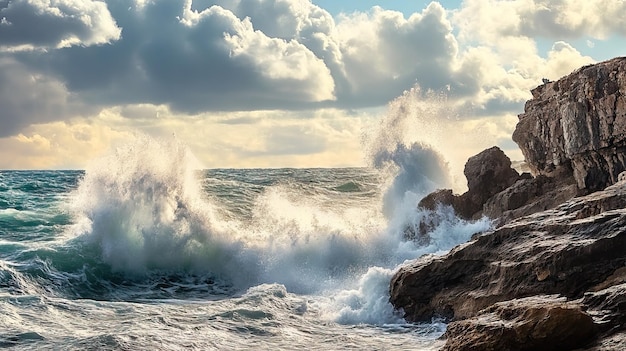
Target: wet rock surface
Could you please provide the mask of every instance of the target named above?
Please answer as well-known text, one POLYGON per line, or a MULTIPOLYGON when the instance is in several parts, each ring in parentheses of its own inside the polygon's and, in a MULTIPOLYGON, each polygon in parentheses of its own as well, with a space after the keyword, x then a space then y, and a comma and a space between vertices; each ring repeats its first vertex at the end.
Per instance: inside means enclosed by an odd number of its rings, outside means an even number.
POLYGON ((490 232, 479 235, 475 240, 457 247, 444 256, 426 256, 399 270, 391 282, 391 300, 394 305, 403 309, 407 318, 413 321, 429 320, 433 317, 442 316, 452 320, 471 317, 481 310, 497 302, 540 294, 559 294, 573 299, 582 297, 584 293, 604 281, 626 264, 626 183, 619 183, 603 191, 573 199, 553 209, 522 218, 490 232))
MULTIPOLYGON (((456 340, 467 339, 469 344, 473 344, 467 333, 477 333, 475 338, 487 338, 483 334, 493 333, 495 340, 519 334, 508 328, 493 328, 488 324, 481 324, 481 315, 493 313, 492 308, 501 302, 539 295, 557 295, 570 301, 577 300, 594 318, 595 329, 609 335, 625 328, 626 292, 626 182, 620 182, 599 192, 575 198, 551 210, 541 212, 516 220, 493 231, 481 234, 472 241, 459 246, 442 256, 426 256, 400 269, 392 278, 390 291, 391 303, 404 311, 407 319, 413 321, 427 321, 434 317, 442 317, 452 321, 466 321, 460 324, 451 324, 447 336, 453 346, 456 340)), ((494 348, 476 348, 475 350, 523 350, 509 345, 495 344, 494 348)), ((552 300, 539 297, 533 301, 539 308, 544 302, 548 304, 552 300)), ((586 343, 576 345, 582 348, 586 343)), ((449 350, 457 349, 451 345, 449 350)))
MULTIPOLYGON (((465 169, 469 191, 458 196, 450 190, 440 190, 424 198, 418 206, 436 212, 437 206, 449 206, 461 217, 469 220, 487 216, 494 219, 494 230, 476 235, 471 242, 459 246, 442 256, 425 256, 401 268, 391 280, 390 301, 411 321, 428 321, 437 316, 453 322, 448 326, 446 350, 626 350, 626 172, 626 81, 626 57, 584 67, 556 82, 549 82, 533 90, 533 99, 528 101, 513 136, 525 155, 527 166, 533 172, 520 174, 512 168, 510 160, 497 148, 488 149, 469 159, 465 169)), ((416 230, 422 237, 430 228, 426 225, 416 230)))

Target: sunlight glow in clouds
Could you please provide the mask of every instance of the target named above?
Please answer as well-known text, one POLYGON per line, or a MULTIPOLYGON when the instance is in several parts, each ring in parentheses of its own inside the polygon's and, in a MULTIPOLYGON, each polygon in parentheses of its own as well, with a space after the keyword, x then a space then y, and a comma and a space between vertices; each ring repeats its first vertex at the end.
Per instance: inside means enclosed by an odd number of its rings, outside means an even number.
POLYGON ((626 2, 621 0, 476 0, 432 2, 409 14, 406 6, 390 9, 398 1, 382 2, 364 11, 355 1, 342 2, 343 12, 330 12, 308 0, 87 0, 0 0, 0 168, 81 168, 92 157, 140 132, 156 135, 178 135, 207 167, 323 167, 364 165, 363 138, 385 112, 387 104, 417 84, 423 93, 445 94, 452 120, 445 140, 432 140, 455 164, 493 144, 501 145, 513 159, 522 157, 509 137, 530 90, 541 83, 541 78, 556 79, 585 64, 611 58, 600 48, 609 46, 626 48, 626 2), (482 138, 470 137, 480 125, 482 138))

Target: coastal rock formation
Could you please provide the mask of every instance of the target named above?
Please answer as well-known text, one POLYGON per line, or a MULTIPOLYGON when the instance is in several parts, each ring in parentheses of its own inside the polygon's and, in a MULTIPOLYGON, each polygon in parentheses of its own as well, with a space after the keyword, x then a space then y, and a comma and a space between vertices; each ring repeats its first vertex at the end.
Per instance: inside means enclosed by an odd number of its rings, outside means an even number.
POLYGON ((517 171, 511 167, 511 161, 501 149, 497 147, 493 147, 479 153, 468 160, 465 166, 464 171, 468 185, 468 191, 461 195, 453 195, 452 190, 444 189, 436 191, 422 199, 418 205, 420 207, 432 210, 439 204, 452 206, 457 214, 464 219, 478 218, 482 216, 482 212, 483 206, 490 198, 513 185, 521 178, 517 171))
MULTIPOLYGON (((626 182, 620 182, 599 192, 582 197, 575 198, 553 209, 525 217, 503 226, 491 232, 481 234, 471 242, 458 246, 443 256, 426 256, 400 269, 391 280, 390 295, 392 304, 403 311, 407 319, 413 321, 427 321, 434 317, 443 317, 449 320, 470 319, 490 311, 489 307, 497 303, 537 295, 556 294, 570 300, 581 299, 586 306, 598 310, 601 316, 615 315, 598 322, 603 325, 600 329, 624 328, 624 310, 626 275, 626 182)), ((455 330, 462 334, 479 328, 483 334, 487 330, 475 323, 467 322, 472 324, 459 329, 452 328, 447 336, 454 335, 455 330)))
MULTIPOLYGON (((532 91, 533 99, 527 102, 513 137, 522 150, 532 174, 513 172, 510 160, 498 149, 489 149, 469 160, 465 170, 469 191, 457 196, 450 190, 440 190, 424 198, 418 206, 433 211, 439 206, 451 206, 460 217, 471 220, 484 216, 494 219, 495 229, 475 235, 471 241, 456 247, 443 256, 425 256, 399 269, 391 280, 390 301, 411 321, 428 321, 435 317, 442 317, 451 322, 445 335, 447 339, 446 350, 550 350, 554 349, 623 350, 626 343, 626 171, 626 91, 626 58, 618 58, 595 65, 587 66, 556 82, 548 82, 532 91)), ((424 236, 428 229, 427 225, 419 230, 424 236)))
POLYGON ((519 122, 513 135, 513 140, 518 143, 533 174, 561 178, 573 174, 580 189, 598 190, 616 182, 618 174, 626 169, 626 58, 622 57, 594 65, 586 66, 555 82, 549 82, 532 90, 533 98, 526 103, 525 112, 519 116, 519 122))
POLYGON ((496 147, 484 151, 469 159, 464 170, 468 183, 468 191, 462 195, 444 196, 434 194, 425 198, 418 206, 429 209, 434 208, 433 201, 453 207, 458 215, 465 219, 475 219, 486 216, 497 220, 497 226, 519 217, 554 207, 573 197, 602 189, 616 182, 620 173, 626 169, 626 58, 618 58, 595 65, 586 66, 555 82, 546 83, 532 90, 533 98, 526 103, 525 112, 519 115, 519 121, 512 139, 517 142, 526 159, 526 164, 535 177, 525 173, 520 176, 512 167, 509 158, 496 147))
POLYGON ((468 186, 468 191, 461 196, 461 203, 463 204, 454 209, 463 216, 467 218, 471 218, 482 210, 483 206, 488 199, 514 184, 520 177, 518 173, 512 168, 510 159, 506 156, 502 150, 497 147, 492 147, 468 159, 464 169, 464 174, 467 180, 468 186))
POLYGON ((424 321, 440 315, 452 320, 472 317, 481 310, 497 302, 540 294, 558 294, 571 298, 581 298, 585 292, 604 281, 626 264, 626 183, 619 183, 600 192, 573 199, 553 209, 525 217, 490 232, 479 235, 475 240, 457 247, 444 256, 426 256, 399 270, 392 279, 390 288, 391 302, 405 312, 407 320, 424 321))
MULTIPOLYGON (((512 168, 510 160, 499 147, 492 147, 470 158, 466 164, 464 171, 468 184, 468 191, 461 195, 456 195, 449 189, 440 189, 426 196, 419 202, 418 207, 429 210, 434 211, 438 205, 451 206, 459 217, 468 220, 477 219, 486 216, 495 220, 497 227, 519 217, 552 208, 581 193, 577 187, 573 177, 557 179, 541 175, 533 177, 528 173, 518 174, 516 170, 512 168)), ((425 235, 431 226, 426 223, 418 227, 420 236, 425 235)), ((435 219, 425 217, 428 221, 437 223, 435 219)), ((412 232, 408 237, 414 237, 412 232)))

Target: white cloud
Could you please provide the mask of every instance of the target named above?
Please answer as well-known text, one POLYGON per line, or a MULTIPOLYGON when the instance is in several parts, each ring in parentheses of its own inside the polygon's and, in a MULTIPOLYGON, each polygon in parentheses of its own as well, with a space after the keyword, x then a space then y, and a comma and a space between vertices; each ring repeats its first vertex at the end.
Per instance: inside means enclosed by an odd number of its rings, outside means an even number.
POLYGON ((303 101, 315 101, 334 100, 334 82, 329 70, 321 59, 317 58, 307 47, 294 40, 287 41, 280 39, 267 37, 262 32, 253 30, 252 25, 248 18, 241 22, 241 30, 235 35, 225 34, 225 41, 229 44, 232 58, 241 58, 250 63, 265 77, 273 81, 281 81, 276 87, 277 92, 288 94, 303 101), (298 84, 289 84, 294 82, 298 84))
POLYGON ((465 0, 462 8, 456 15, 456 19, 465 35, 472 36, 477 36, 486 41, 518 36, 533 37, 540 36, 560 40, 587 36, 602 40, 612 34, 626 34, 626 2, 619 0, 516 0, 511 1, 491 0, 465 0))
POLYGON ((90 0, 11 0, 5 8, 0 8, 0 26, 3 30, 0 34, 0 50, 12 51, 69 47, 73 45, 89 46, 109 43, 120 38, 121 30, 111 15, 105 2, 90 0))
POLYGON ((379 98, 384 97, 386 102, 400 94, 418 81, 423 88, 439 90, 449 84, 455 84, 451 77, 452 69, 458 50, 456 40, 452 33, 452 27, 443 8, 437 3, 432 3, 421 13, 415 13, 407 19, 401 13, 376 7, 369 13, 357 13, 350 15, 341 15, 337 28, 339 45, 342 51, 346 74, 354 96, 360 98, 376 99, 377 103, 382 103, 379 98), (386 96, 385 92, 391 92, 393 96, 386 96))

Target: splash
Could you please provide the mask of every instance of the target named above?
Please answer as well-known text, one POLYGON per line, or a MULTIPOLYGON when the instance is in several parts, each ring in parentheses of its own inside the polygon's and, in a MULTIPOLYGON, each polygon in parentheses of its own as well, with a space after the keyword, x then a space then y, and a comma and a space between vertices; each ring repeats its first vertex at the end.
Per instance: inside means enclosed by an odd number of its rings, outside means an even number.
POLYGON ((156 140, 146 136, 138 136, 133 143, 117 149, 110 155, 95 162, 88 167, 75 195, 73 207, 79 219, 78 231, 86 241, 100 248, 102 257, 114 270, 137 276, 142 276, 153 270, 173 271, 210 272, 218 276, 239 277, 244 280, 246 275, 255 275, 254 269, 241 270, 245 265, 240 261, 243 244, 237 237, 230 237, 213 204, 200 193, 200 187, 194 168, 194 158, 186 147, 174 138, 167 140, 156 140))
MULTIPOLYGON (((342 323, 397 324, 401 319, 388 302, 388 282, 398 264, 426 253, 445 251, 486 227, 485 223, 467 224, 450 214, 430 233, 431 239, 425 244, 406 240, 399 228, 404 224, 419 220, 420 213, 415 204, 420 195, 442 182, 446 175, 445 163, 437 153, 423 144, 398 144, 393 148, 380 148, 375 163, 386 171, 396 170, 381 197, 368 195, 368 201, 337 201, 344 193, 323 191, 314 186, 304 189, 302 183, 287 180, 247 195, 255 197, 244 205, 252 204, 247 216, 225 216, 219 200, 202 191, 193 157, 184 144, 175 139, 157 140, 140 135, 135 141, 90 165, 73 196, 73 208, 77 224, 73 230, 89 248, 84 255, 96 250, 99 260, 127 279, 138 281, 161 273, 161 277, 194 275, 214 277, 230 284, 240 291, 263 284, 279 284, 291 293, 321 296, 332 300, 324 308, 332 319, 342 323), (381 199, 390 204, 381 211, 381 199)), ((209 280, 190 279, 205 284, 209 280)))

